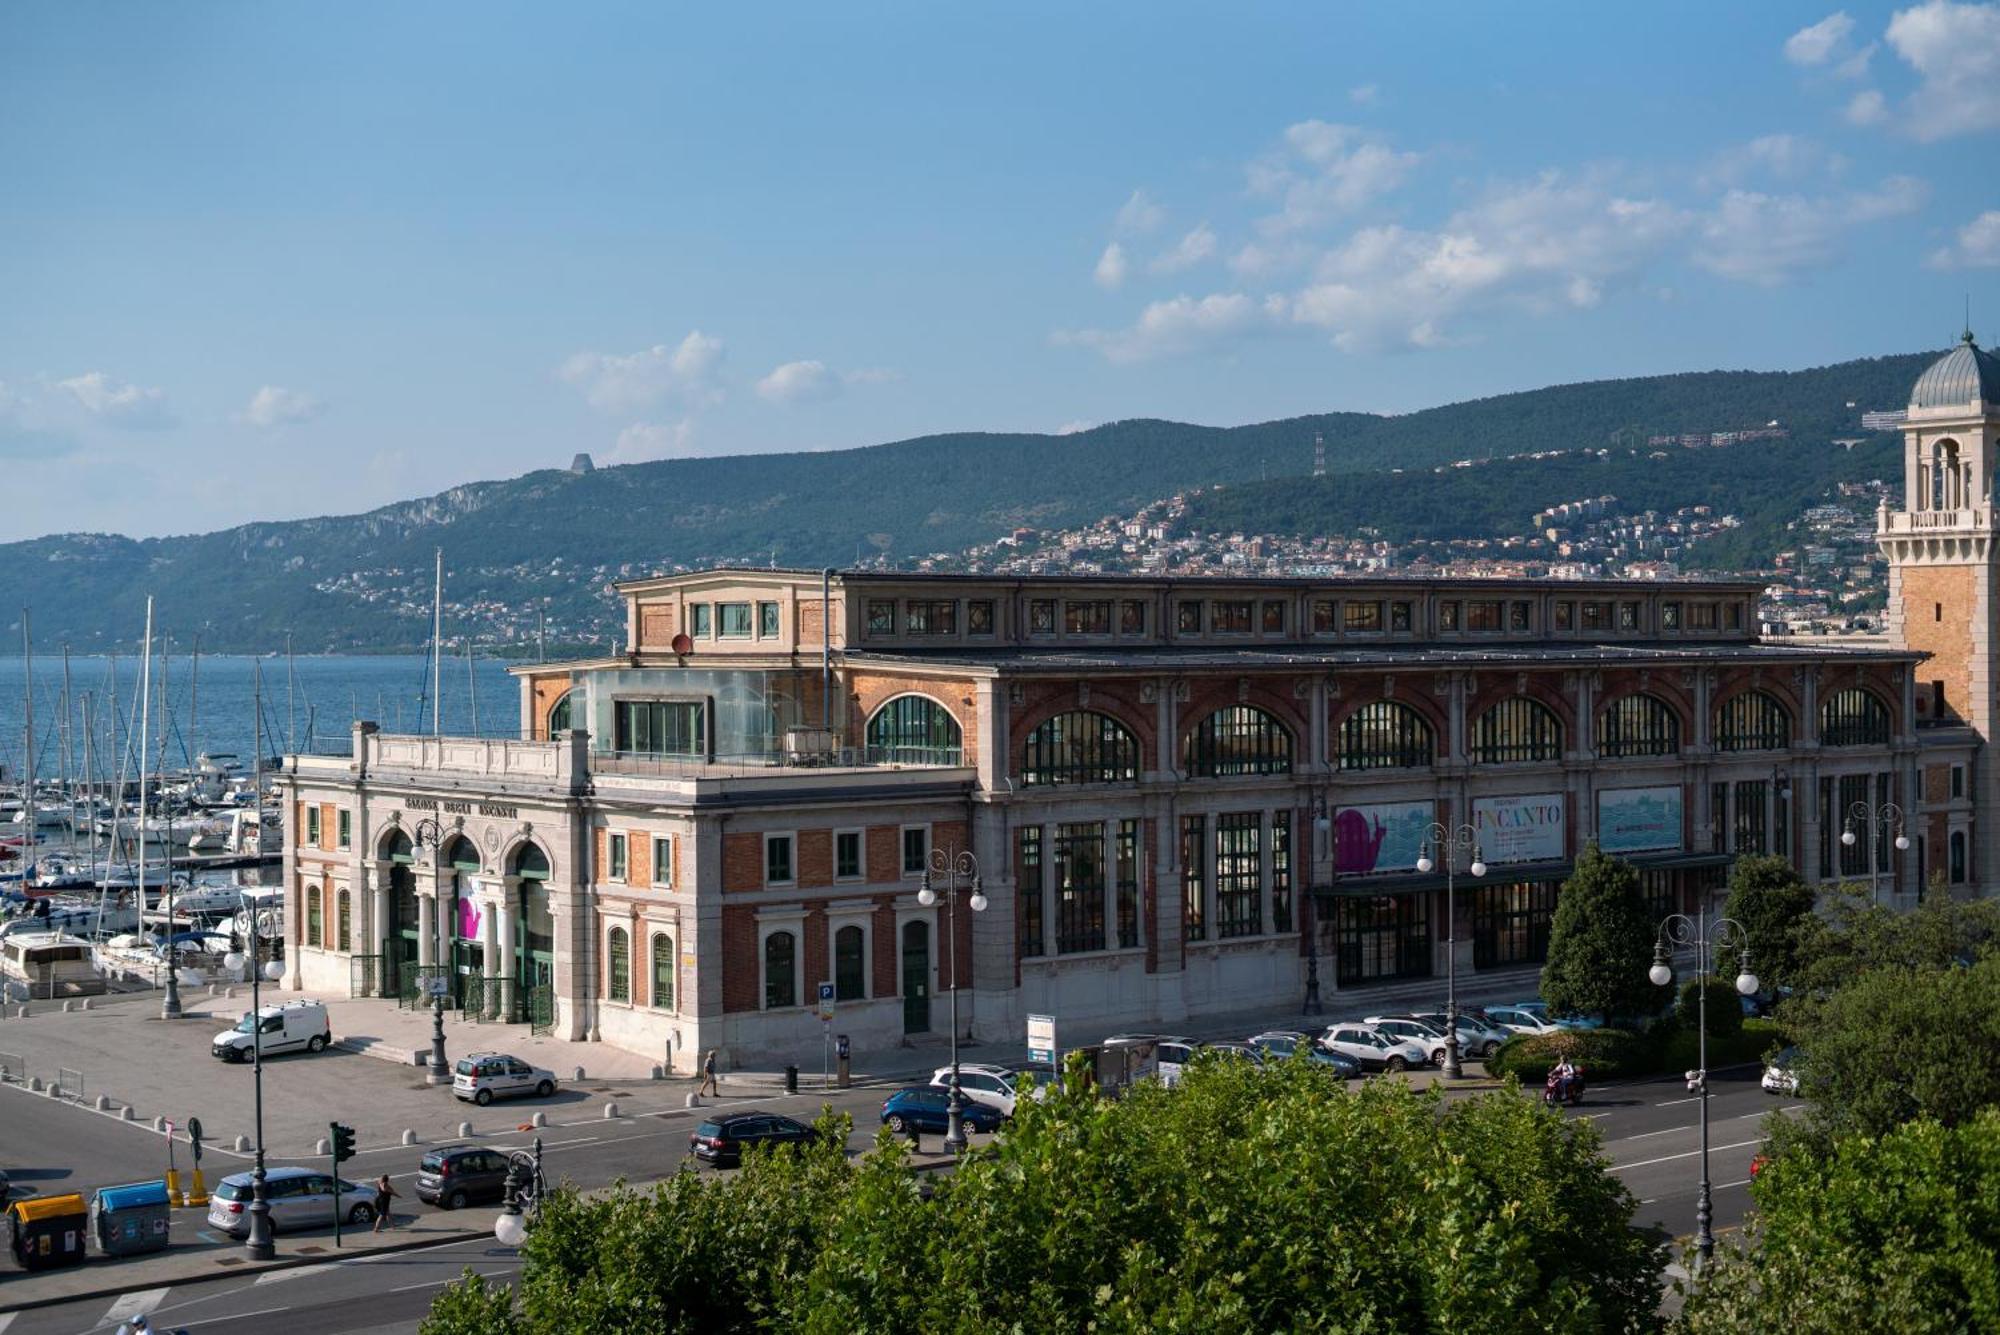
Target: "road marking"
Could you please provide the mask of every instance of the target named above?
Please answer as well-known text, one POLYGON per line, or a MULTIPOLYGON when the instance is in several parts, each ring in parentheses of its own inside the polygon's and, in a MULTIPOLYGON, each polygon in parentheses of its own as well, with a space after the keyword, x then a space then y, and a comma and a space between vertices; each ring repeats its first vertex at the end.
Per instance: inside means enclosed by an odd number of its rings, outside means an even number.
POLYGON ((327 1262, 317 1264, 274 1271, 259 1276, 255 1281, 255 1285, 274 1283, 326 1272, 337 1268, 340 1262, 327 1262))
MULTIPOLYGON (((1737 1181, 1715 1185, 1712 1189, 1717 1190, 1747 1186, 1752 1180, 1747 1178, 1737 1181)), ((1648 1198, 1639 1202, 1643 1205, 1656 1203, 1666 1198, 1648 1198)), ((1715 1230, 1719 1232, 1724 1230, 1715 1230)))
MULTIPOLYGON (((1624 1164, 1612 1164, 1613 1172, 1621 1172, 1630 1169, 1699 1156, 1703 1151, 1698 1149, 1692 1151, 1624 1164)), ((1758 1146, 1762 1143, 1762 1139, 1711 1147, 1711 1152, 1758 1146)))
POLYGON ((114 1302, 100 1321, 98 1325, 115 1325, 135 1317, 149 1314, 163 1302, 170 1293, 170 1288, 162 1288, 128 1293, 121 1296, 114 1302))
POLYGON ((1678 1106, 1690 1103, 1699 1102, 1701 1096, 1697 1095, 1692 1097, 1656 1103, 1654 1107, 1665 1107, 1678 1106))
POLYGON ((1607 1143, 1618 1144, 1632 1140, 1641 1139, 1690 1131, 1696 1128, 1689 1126, 1676 1126, 1645 1133, 1636 1133, 1630 1136, 1617 1138, 1607 1143))
POLYGON ((440 1286, 456 1282, 455 1278, 430 1281, 392 1288, 386 1291, 392 1293, 398 1293, 440 1286))
POLYGON ((266 1309, 208 1317, 203 1320, 204 1326, 227 1322, 245 1320, 294 1310, 289 1305, 266 1309))
POLYGON ((0 1335, 4 1335, 4 1333, 13 1323, 19 1312, 10 1312, 8 1313, 0 1314, 0 1335))

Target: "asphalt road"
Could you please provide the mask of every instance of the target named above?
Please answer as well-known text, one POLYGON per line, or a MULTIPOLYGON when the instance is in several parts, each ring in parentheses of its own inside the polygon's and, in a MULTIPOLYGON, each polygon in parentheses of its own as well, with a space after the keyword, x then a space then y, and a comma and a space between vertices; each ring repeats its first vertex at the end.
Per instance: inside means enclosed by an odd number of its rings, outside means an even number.
MULTIPOLYGON (((115 1330, 119 1321, 143 1309, 162 1330, 184 1325, 196 1333, 262 1330, 281 1324, 288 1335, 412 1330, 436 1292, 468 1269, 506 1278, 515 1266, 514 1254, 482 1240, 388 1255, 336 1261, 260 1276, 225 1276, 10 1315, 0 1314, 0 1335, 84 1335, 115 1330)), ((1678 1077, 1591 1089, 1583 1106, 1567 1114, 1594 1122, 1612 1165, 1640 1202, 1637 1219, 1684 1238, 1692 1233, 1699 1176, 1698 1108, 1678 1077)), ((44 1193, 157 1175, 164 1144, 158 1135, 17 1092, 0 1105, 10 1128, 0 1162, 44 1193)), ((709 1110, 682 1110, 614 1120, 580 1118, 542 1131, 546 1170, 551 1177, 585 1186, 660 1178, 683 1162, 693 1122, 709 1110)), ((1748 1207, 1749 1168, 1767 1115, 1799 1104, 1762 1093, 1754 1067, 1711 1076, 1711 1174, 1717 1231, 1738 1227, 1748 1207)), ((856 1115, 855 1151, 872 1144, 879 1122, 880 1088, 732 1100, 716 1107, 769 1109, 808 1119, 825 1101, 856 1115)), ((364 1145, 346 1172, 365 1180, 386 1169, 407 1194, 424 1146, 364 1145)), ((204 1233, 201 1211, 179 1211, 175 1239, 224 1248, 236 1245, 204 1233)), ((494 1212, 491 1206, 464 1211, 466 1224, 485 1228, 494 1212)), ((500 1148, 525 1148, 532 1137, 524 1132, 492 1142, 500 1148)), ((406 1195, 404 1208, 433 1213, 406 1195)))

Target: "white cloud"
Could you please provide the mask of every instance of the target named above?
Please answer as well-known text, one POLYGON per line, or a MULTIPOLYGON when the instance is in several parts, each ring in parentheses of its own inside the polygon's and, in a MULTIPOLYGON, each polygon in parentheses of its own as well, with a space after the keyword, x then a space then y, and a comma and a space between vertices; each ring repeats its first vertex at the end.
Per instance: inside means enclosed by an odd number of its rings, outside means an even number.
POLYGON ((1371 133, 1354 126, 1311 120, 1292 124, 1284 133, 1282 147, 1252 162, 1247 173, 1251 193, 1279 200, 1279 211, 1261 220, 1259 227, 1268 235, 1281 235, 1311 229, 1356 212, 1400 186, 1422 155, 1393 150, 1371 133))
POLYGON ((1815 67, 1827 64, 1846 44, 1854 26, 1852 18, 1842 10, 1794 33, 1784 43, 1783 52, 1786 59, 1797 66, 1815 67))
POLYGON ((1093 270, 1093 279, 1100 286, 1108 290, 1117 288, 1124 282, 1129 273, 1129 262, 1123 247, 1119 242, 1113 241, 1106 246, 1093 270))
POLYGON ((624 464, 644 462, 666 458, 687 457, 693 453, 694 425, 688 418, 674 423, 662 424, 637 421, 620 431, 612 451, 603 461, 608 464, 624 464))
POLYGON ((1380 91, 1379 85, 1371 83, 1351 87, 1348 93, 1349 101, 1358 106, 1373 106, 1379 101, 1380 91))
POLYGON ((1928 141, 2000 127, 2000 4, 1956 3, 1952 0, 1931 0, 1893 15, 1885 34, 1891 47, 1918 74, 1920 82, 1901 107, 1898 118, 1904 130, 1917 139, 1928 141))
POLYGON ((1857 126, 1874 126, 1888 119, 1887 103, 1882 93, 1872 88, 1857 92, 1847 105, 1844 114, 1848 122, 1857 126))
POLYGON ((1058 436, 1064 436, 1078 434, 1093 429, 1098 423, 1085 420, 1074 420, 1065 423, 1058 427, 1054 434, 1058 436))
POLYGON ((75 443, 66 435, 53 429, 43 420, 39 402, 31 395, 0 381, 0 458, 38 459, 71 453, 75 443))
POLYGON ((66 391, 89 413, 112 424, 129 429, 160 429, 175 425, 175 419, 167 409, 164 392, 160 389, 115 382, 103 371, 93 371, 57 382, 57 387, 66 391))
POLYGON ((1217 247, 1216 234, 1203 222, 1187 233, 1172 247, 1154 259, 1151 268, 1158 273, 1178 273, 1206 261, 1215 255, 1217 247))
POLYGON ((266 384, 256 391, 240 415, 241 420, 253 426, 266 429, 286 424, 306 421, 318 415, 325 407, 318 399, 308 394, 266 384))
POLYGON ((671 398, 695 404, 717 403, 722 397, 719 375, 724 355, 723 342, 694 329, 673 347, 661 344, 627 355, 582 351, 570 356, 557 370, 558 377, 581 390, 592 407, 608 412, 627 412, 671 398))
POLYGON ((1130 327, 1120 330, 1090 330, 1058 331, 1051 337, 1056 344, 1094 348, 1112 363, 1127 364, 1188 353, 1249 330, 1266 320, 1265 307, 1242 293, 1218 293, 1199 298, 1183 295, 1149 304, 1130 327))
POLYGON ((1776 133, 1759 137, 1717 154, 1704 178, 1710 184, 1734 185, 1755 177, 1768 177, 1789 181, 1811 176, 1836 176, 1848 165, 1843 157, 1829 151, 1811 138, 1788 133, 1776 133))
POLYGON ((2000 210, 1987 210, 1959 229, 1952 244, 1935 251, 1928 259, 1932 267, 1946 269, 2000 267, 2000 210))
POLYGON ((1723 277, 1772 287, 1810 269, 1822 267, 1840 258, 1845 234, 1855 227, 1908 214, 1922 207, 1929 188, 1912 177, 1889 177, 1872 190, 1827 197, 1729 190, 1701 220, 1699 243, 1693 257, 1696 263, 1723 277))
POLYGON ((1165 221, 1165 210, 1148 196, 1144 189, 1135 189, 1116 215, 1115 228, 1119 233, 1131 235, 1143 235, 1156 229, 1165 221))
POLYGON ((757 382, 756 391, 760 396, 772 402, 795 403, 823 401, 840 393, 841 382, 820 360, 800 360, 779 365, 757 382))

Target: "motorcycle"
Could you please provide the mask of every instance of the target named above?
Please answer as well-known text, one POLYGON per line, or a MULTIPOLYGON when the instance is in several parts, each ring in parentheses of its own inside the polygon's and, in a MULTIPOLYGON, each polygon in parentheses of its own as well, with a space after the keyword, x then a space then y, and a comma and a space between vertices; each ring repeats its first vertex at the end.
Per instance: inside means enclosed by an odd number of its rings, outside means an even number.
POLYGON ((1552 1106, 1559 1103, 1574 1107, 1581 1103, 1585 1090, 1584 1071, 1580 1066, 1572 1069, 1572 1073, 1565 1077, 1552 1069, 1546 1080, 1543 1097, 1545 1104, 1552 1106))

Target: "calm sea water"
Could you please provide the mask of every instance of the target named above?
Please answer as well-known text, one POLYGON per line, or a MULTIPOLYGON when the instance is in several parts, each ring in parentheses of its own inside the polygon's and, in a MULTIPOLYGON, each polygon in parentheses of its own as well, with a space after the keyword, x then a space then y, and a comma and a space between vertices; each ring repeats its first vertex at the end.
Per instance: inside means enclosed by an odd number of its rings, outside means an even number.
MULTIPOLYGON (((158 736, 160 673, 166 678, 166 762, 169 769, 185 766, 200 752, 235 752, 247 765, 255 752, 254 723, 259 673, 265 753, 341 745, 356 717, 379 722, 386 731, 430 731, 430 660, 423 656, 321 656, 296 658, 203 655, 199 660, 177 653, 154 661, 152 730, 158 736)), ((140 663, 136 657, 71 657, 70 670, 72 754, 80 765, 84 746, 84 702, 89 700, 100 774, 110 751, 112 701, 116 702, 121 739, 136 725, 140 663)), ((443 661, 442 724, 446 733, 513 736, 519 729, 519 691, 502 662, 478 659, 471 673, 464 658, 443 661)), ((38 775, 52 777, 60 770, 63 666, 59 652, 33 658, 38 775)), ((10 778, 19 773, 24 755, 24 659, 0 657, 0 761, 10 778)))

